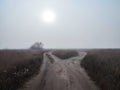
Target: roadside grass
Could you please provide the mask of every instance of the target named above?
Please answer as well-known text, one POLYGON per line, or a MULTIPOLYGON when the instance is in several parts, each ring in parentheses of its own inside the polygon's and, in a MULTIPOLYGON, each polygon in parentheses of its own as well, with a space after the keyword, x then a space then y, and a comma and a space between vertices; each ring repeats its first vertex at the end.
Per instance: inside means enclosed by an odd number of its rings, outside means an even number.
POLYGON ((95 81, 96 85, 98 85, 99 86, 101 90, 120 90, 120 52, 119 48, 118 50, 110 49, 112 50, 88 50, 87 55, 83 60, 82 59, 81 65, 87 72, 89 76, 90 76, 93 81, 95 81))
POLYGON ((29 50, 0 50, 0 90, 15 90, 23 86, 27 80, 28 80, 33 76, 37 74, 41 65, 43 57, 43 53, 42 51, 34 52, 33 52, 29 50))

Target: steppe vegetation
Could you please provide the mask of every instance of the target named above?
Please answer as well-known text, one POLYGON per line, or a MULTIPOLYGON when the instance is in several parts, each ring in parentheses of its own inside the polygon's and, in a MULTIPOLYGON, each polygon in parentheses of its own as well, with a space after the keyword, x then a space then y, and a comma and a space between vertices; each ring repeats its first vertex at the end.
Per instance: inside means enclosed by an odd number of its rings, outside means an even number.
MULTIPOLYGON (((37 50, 39 51, 29 50, 0 50, 0 90, 15 90, 18 88, 22 87, 29 79, 38 74, 38 72, 40 69, 41 64, 43 59, 43 51, 37 50)), ((85 70, 90 77, 100 89, 101 90, 120 90, 120 50, 118 49, 84 49, 79 51, 86 52, 87 52, 87 54, 80 64, 85 70)), ((67 59, 71 57, 78 56, 78 54, 76 50, 54 50, 53 54, 63 60, 67 59)), ((46 50, 47 52, 51 50, 46 50)))
POLYGON ((91 50, 87 51, 87 56, 82 60, 81 65, 86 70, 88 74, 91 78, 91 79, 95 81, 96 85, 98 85, 101 89, 102 90, 120 90, 120 50, 116 50, 113 49, 109 50, 91 50))
POLYGON ((40 69, 40 66, 42 62, 43 54, 42 56, 43 52, 42 51, 38 51, 24 50, 0 50, 0 90, 15 90, 23 85, 25 85, 23 84, 33 76, 37 74, 40 69))

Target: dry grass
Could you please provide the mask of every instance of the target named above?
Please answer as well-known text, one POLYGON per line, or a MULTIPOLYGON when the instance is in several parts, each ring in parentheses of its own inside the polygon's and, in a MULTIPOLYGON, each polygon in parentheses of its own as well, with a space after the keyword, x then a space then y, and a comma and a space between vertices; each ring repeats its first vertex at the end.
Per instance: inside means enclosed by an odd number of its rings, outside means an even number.
POLYGON ((0 50, 0 90, 15 90, 20 87, 31 77, 36 74, 39 70, 39 68, 42 62, 43 54, 42 56, 43 52, 41 51, 35 52, 28 50, 0 50))
POLYGON ((61 59, 66 59, 72 57, 78 56, 78 52, 74 50, 57 50, 53 52, 53 54, 61 59))
POLYGON ((102 90, 120 90, 120 50, 90 50, 89 49, 88 54, 81 63, 82 67, 84 67, 88 74, 95 82, 101 89, 102 90))
MULTIPOLYGON (((39 71, 39 68, 42 62, 42 56, 43 52, 39 51, 38 52, 34 52, 29 50, 2 50, 4 51, 0 51, 0 90, 15 90, 20 87, 29 79, 39 71)), ((91 79, 95 81, 96 85, 98 85, 101 89, 102 90, 120 90, 120 50, 81 50, 87 52, 87 56, 82 60, 81 65, 87 72, 91 79)), ((56 50, 53 54, 64 60, 64 59, 69 58, 75 56, 79 55, 78 54, 75 50, 56 50)))

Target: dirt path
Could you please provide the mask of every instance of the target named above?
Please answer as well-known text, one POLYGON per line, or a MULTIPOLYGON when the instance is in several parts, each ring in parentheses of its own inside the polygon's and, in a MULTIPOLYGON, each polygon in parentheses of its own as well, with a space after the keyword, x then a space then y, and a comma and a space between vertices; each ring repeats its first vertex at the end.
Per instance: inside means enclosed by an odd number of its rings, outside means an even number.
POLYGON ((51 52, 49 53, 45 53, 44 56, 44 60, 41 70, 40 68, 40 73, 35 77, 27 83, 27 88, 23 89, 26 90, 98 90, 94 84, 87 75, 84 71, 80 66, 80 61, 85 57, 86 53, 84 52, 79 52, 79 56, 70 58, 65 60, 61 60, 55 56, 51 54, 53 53, 51 52))

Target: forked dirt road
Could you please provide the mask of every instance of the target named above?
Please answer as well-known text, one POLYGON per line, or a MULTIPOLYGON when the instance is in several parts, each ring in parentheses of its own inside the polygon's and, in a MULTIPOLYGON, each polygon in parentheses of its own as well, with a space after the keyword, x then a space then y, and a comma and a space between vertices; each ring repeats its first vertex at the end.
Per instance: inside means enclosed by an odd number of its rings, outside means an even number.
POLYGON ((80 61, 86 56, 86 53, 84 52, 77 52, 80 54, 76 57, 68 58, 69 59, 62 60, 59 58, 53 55, 52 52, 48 52, 50 53, 45 53, 44 56, 44 61, 40 70, 39 74, 35 77, 30 80, 26 85, 26 88, 22 89, 18 89, 21 90, 98 90, 98 89, 90 79, 80 65, 80 61))

